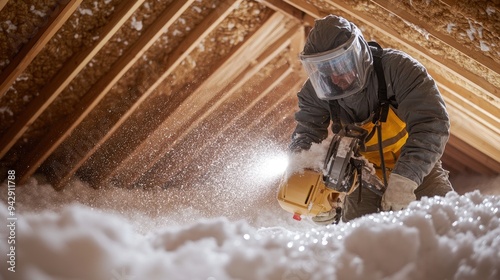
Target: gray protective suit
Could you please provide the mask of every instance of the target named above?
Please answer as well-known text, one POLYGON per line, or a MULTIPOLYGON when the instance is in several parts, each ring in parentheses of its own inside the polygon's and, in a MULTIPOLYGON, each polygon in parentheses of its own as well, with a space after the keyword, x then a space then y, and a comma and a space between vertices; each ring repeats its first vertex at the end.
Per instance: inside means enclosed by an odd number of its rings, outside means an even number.
MULTIPOLYGON (((451 184, 448 180, 448 172, 442 169, 440 160, 449 136, 450 124, 444 101, 434 81, 422 64, 403 52, 390 49, 383 49, 382 62, 387 89, 388 98, 394 96, 399 108, 392 108, 400 119, 406 123, 409 137, 392 172, 399 174, 416 182, 419 186, 415 192, 417 199, 426 196, 443 195, 452 190, 451 184)), ((306 82, 298 94, 299 111, 295 115, 297 125, 289 148, 293 151, 308 149, 312 143, 319 143, 327 137, 332 113, 335 109, 343 124, 358 123, 367 120, 378 105, 378 81, 372 65, 369 71, 367 86, 363 91, 342 99, 330 101, 318 99, 310 80, 306 82), (333 102, 338 102, 339 106, 332 106, 333 102)), ((336 47, 347 41, 353 29, 357 27, 344 19, 337 17, 329 16, 316 22, 307 39, 304 49, 304 54, 310 54, 327 51, 336 47)), ((369 191, 364 191, 365 202, 357 203, 357 190, 347 199, 344 220, 347 220, 378 211, 380 200, 369 191), (364 208, 363 204, 373 204, 364 208)))

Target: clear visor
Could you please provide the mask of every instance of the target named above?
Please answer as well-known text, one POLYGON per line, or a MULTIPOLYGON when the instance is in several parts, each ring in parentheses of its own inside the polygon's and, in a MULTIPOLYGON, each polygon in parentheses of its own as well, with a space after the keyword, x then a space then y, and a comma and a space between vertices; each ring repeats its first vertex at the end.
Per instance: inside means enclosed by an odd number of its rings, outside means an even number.
POLYGON ((367 45, 356 31, 345 44, 335 49, 320 53, 311 55, 300 54, 300 59, 304 67, 317 94, 320 99, 329 100, 343 98, 363 90, 366 84, 368 70, 372 62, 372 56, 367 45))

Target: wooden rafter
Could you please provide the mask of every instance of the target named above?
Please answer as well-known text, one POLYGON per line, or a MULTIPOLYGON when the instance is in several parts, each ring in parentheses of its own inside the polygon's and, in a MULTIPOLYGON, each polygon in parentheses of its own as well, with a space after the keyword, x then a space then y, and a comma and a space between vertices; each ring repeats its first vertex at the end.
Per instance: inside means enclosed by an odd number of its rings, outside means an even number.
POLYGON ((283 0, 283 1, 296 8, 304 12, 310 16, 314 19, 321 18, 326 15, 326 14, 320 11, 313 5, 301 0, 283 0))
POLYGON ((426 22, 419 19, 408 12, 404 9, 400 8, 389 0, 371 0, 377 5, 390 13, 399 17, 406 22, 410 22, 426 30, 429 34, 467 56, 471 60, 475 60, 477 61, 492 71, 496 72, 498 75, 500 72, 500 65, 494 61, 490 58, 484 55, 484 53, 476 50, 470 50, 450 36, 441 32, 437 31, 431 22, 426 22))
POLYGON ((0 0, 0 11, 4 8, 8 1, 9 0, 0 0))
POLYGON ((68 19, 82 2, 82 0, 70 0, 64 4, 60 4, 50 16, 50 18, 45 26, 25 45, 22 48, 0 75, 0 98, 5 94, 18 77, 28 66, 60 28, 68 19))
MULTIPOLYGON (((292 105, 297 103, 297 99, 295 95, 284 94, 280 100, 269 110, 264 114, 260 122, 266 124, 272 124, 266 126, 262 132, 262 125, 254 124, 252 128, 248 130, 249 134, 259 133, 263 136, 275 139, 274 138, 274 135, 285 134, 289 140, 291 135, 291 132, 283 130, 281 126, 284 114, 289 114, 293 116, 294 108, 296 108, 292 105)), ((285 145, 290 143, 286 140, 285 145)))
POLYGON ((458 138, 452 135, 446 148, 446 152, 443 158, 452 168, 462 172, 472 171, 475 173, 482 173, 485 175, 495 175, 500 174, 500 164, 485 155, 458 138), (472 158, 471 155, 475 155, 472 158))
MULTIPOLYGON (((500 162, 495 160, 491 157, 484 153, 483 153, 475 147, 471 146, 464 141, 457 137, 451 134, 449 141, 451 145, 460 151, 459 154, 466 155, 469 159, 473 159, 478 162, 487 167, 491 171, 490 175, 496 175, 500 174, 500 162)), ((468 160, 461 162, 465 164, 469 164, 468 160)), ((479 169, 478 171, 479 175, 481 172, 479 169)))
POLYGON ((282 145, 283 151, 287 151, 289 145, 291 141, 291 136, 293 132, 296 122, 293 116, 293 106, 291 106, 295 101, 296 99, 289 96, 289 98, 283 102, 285 109, 285 111, 280 111, 280 115, 283 114, 287 114, 286 117, 282 117, 273 115, 273 118, 275 121, 274 125, 268 129, 264 135, 276 142, 278 144, 282 145))
MULTIPOLYGON (((128 152, 120 155, 119 161, 98 167, 102 172, 90 179, 91 182, 97 182, 102 183, 110 180, 114 182, 112 177, 120 173, 129 166, 131 169, 124 172, 134 172, 136 166, 142 166, 155 161, 155 156, 159 153, 167 153, 160 144, 166 141, 173 141, 193 120, 201 115, 200 108, 215 98, 220 91, 224 87, 233 80, 236 75, 245 69, 246 65, 252 63, 254 54, 260 44, 267 45, 270 38, 268 30, 273 30, 283 22, 283 16, 278 16, 275 14, 266 18, 264 24, 273 26, 264 32, 260 28, 253 32, 244 40, 232 49, 223 60, 219 60, 213 66, 211 75, 204 79, 202 84, 197 86, 193 92, 184 93, 180 98, 178 93, 171 98, 175 99, 167 105, 167 110, 164 118, 158 126, 148 136, 148 141, 139 141, 126 148, 128 152), (153 149, 156 153, 150 153, 153 149)), ((94 160, 100 162, 104 160, 101 156, 101 153, 97 153, 94 160)), ((91 167, 84 166, 82 172, 89 171, 95 167, 91 167)), ((154 107, 158 105, 149 104, 154 107)), ((113 141, 117 139, 110 139, 113 141)))
POLYGON ((58 122, 27 156, 22 158, 18 163, 19 177, 20 182, 23 182, 32 175, 47 158, 71 133, 95 107, 117 82, 152 45, 163 33, 166 28, 174 23, 177 18, 187 9, 194 0, 185 1, 181 0, 177 0, 170 5, 148 28, 140 37, 113 65, 108 73, 107 73, 96 82, 82 99, 76 110, 68 117, 58 122))
POLYGON ((285 147, 288 147, 291 141, 291 137, 293 132, 296 125, 296 122, 294 118, 294 114, 295 110, 290 110, 290 113, 282 120, 281 125, 281 129, 283 132, 280 136, 275 139, 280 143, 284 143, 285 147))
MULTIPOLYGON (((302 82, 288 65, 284 65, 263 82, 260 87, 264 88, 265 93, 260 93, 254 101, 257 105, 250 108, 245 107, 246 113, 237 115, 236 119, 232 119, 232 124, 224 124, 216 136, 207 135, 204 139, 203 147, 196 147, 197 151, 192 150, 197 156, 185 160, 186 155, 165 157, 136 181, 135 186, 147 187, 168 185, 173 178, 182 178, 186 171, 188 172, 197 166, 212 165, 215 159, 227 160, 228 156, 241 153, 261 139, 268 138, 277 133, 290 135, 289 130, 283 130, 278 119, 283 118, 283 114, 287 115, 288 108, 296 108, 288 104, 296 102, 295 92, 302 82), (175 161, 175 165, 168 169, 168 174, 163 173, 165 167, 171 160, 175 161)), ((281 143, 275 142, 283 147, 287 145, 288 140, 281 143)), ((216 118, 210 122, 217 123, 221 121, 216 118)), ((252 92, 257 88, 247 88, 252 92)), ((181 151, 185 147, 179 147, 181 151)))
POLYGON ((446 80, 440 79, 437 83, 441 93, 444 98, 446 103, 460 110, 464 114, 462 115, 472 119, 478 123, 483 127, 497 134, 499 138, 491 139, 495 142, 500 141, 500 115, 495 115, 495 110, 499 110, 490 104, 478 98, 474 94, 469 92, 464 89, 460 90, 459 86, 458 91, 454 84, 446 83, 446 80), (482 105, 483 103, 487 104, 482 105))
POLYGON ((198 110, 213 99, 217 97, 219 93, 245 69, 247 65, 252 64, 254 55, 259 55, 262 50, 262 45, 267 45, 276 31, 283 24, 284 16, 275 13, 265 22, 263 26, 243 43, 239 46, 238 50, 231 54, 195 91, 170 114, 169 118, 162 123, 149 137, 149 142, 155 144, 154 148, 144 142, 130 154, 127 159, 121 161, 121 164, 107 174, 107 179, 101 178, 101 181, 108 181, 121 174, 135 172, 136 168, 155 162, 163 155, 168 152, 168 147, 164 147, 159 144, 163 142, 164 135, 171 135, 174 140, 188 127, 191 122, 201 114, 198 110), (158 150, 155 154, 147 153, 142 153, 150 149, 158 150), (141 154, 147 155, 141 157, 141 154))
POLYGON ((462 114, 464 112, 448 103, 447 109, 450 116, 451 126, 451 133, 467 143, 473 146, 496 161, 500 162, 500 152, 498 148, 498 142, 492 142, 492 139, 498 139, 498 135, 492 131, 487 129, 475 120, 462 114))
MULTIPOLYGON (((284 78, 282 83, 278 85, 276 90, 280 92, 280 98, 276 101, 274 105, 270 107, 265 111, 260 114, 259 118, 255 119, 248 128, 248 130, 260 130, 259 124, 266 123, 265 119, 269 117, 269 115, 276 111, 276 107, 280 104, 291 101, 296 102, 296 94, 301 86, 303 85, 303 80, 299 76, 294 73, 288 75, 284 78), (284 87, 288 90, 283 90, 284 87)), ((281 112, 282 115, 287 116, 293 116, 293 112, 297 110, 296 106, 291 106, 290 114, 284 114, 281 112)), ((279 123, 275 124, 279 126, 279 123)))
MULTIPOLYGON (((112 136, 123 124, 155 90, 174 70, 208 34, 214 30, 218 25, 235 7, 240 1, 231 0, 223 3, 203 20, 171 54, 166 65, 167 69, 141 96, 119 119, 111 128, 90 150, 83 154, 80 158, 70 169, 65 172, 61 172, 59 177, 52 178, 52 183, 57 186, 64 184, 69 180, 72 174, 77 171, 88 158, 96 152, 98 148, 112 136)), ((177 12, 175 16, 170 18, 173 23, 191 3, 189 2, 183 6, 183 10, 177 12)), ((137 58, 141 57, 138 54, 137 58)))
POLYGON ((300 10, 280 0, 261 0, 257 2, 259 2, 272 9, 275 11, 283 13, 285 15, 289 16, 294 19, 301 21, 303 20, 303 12, 300 10))
MULTIPOLYGON (((181 161, 176 161, 176 165, 170 170, 171 174, 177 174, 183 171, 190 164, 197 160, 199 154, 203 153, 210 146, 218 142, 217 140, 219 136, 223 134, 237 122, 243 118, 244 118, 248 111, 250 110, 272 90, 279 84, 292 72, 289 65, 283 65, 272 74, 267 81, 253 90, 257 96, 253 98, 247 97, 252 100, 249 104, 245 104, 244 109, 240 111, 237 115, 233 116, 229 122, 225 123, 220 123, 219 125, 212 135, 207 135, 202 143, 198 146, 192 148, 189 155, 186 155, 179 160, 181 161)), ((144 180, 156 184, 161 185, 165 182, 162 179, 155 176, 157 170, 161 170, 163 164, 161 158, 156 164, 149 169, 145 176, 139 177, 133 182, 123 182, 127 185, 135 185, 144 180)))
POLYGON ((109 22, 101 30, 99 40, 91 47, 84 50, 67 61, 62 68, 50 82, 44 86, 40 93, 28 106, 21 114, 7 131, 0 139, 0 158, 4 156, 13 145, 21 138, 23 134, 29 127, 47 108, 102 48, 144 1, 144 0, 128 1, 123 2, 121 7, 115 12, 109 22))
POLYGON ((303 49, 305 41, 305 33, 304 28, 305 27, 301 26, 297 29, 297 31, 293 36, 291 39, 289 56, 289 60, 295 72, 303 72, 304 74, 303 69, 301 63, 299 59, 299 55, 300 53, 303 49))
MULTIPOLYGON (((193 94, 191 96, 197 100, 192 103, 188 99, 180 106, 178 112, 185 115, 187 111, 193 111, 192 107, 204 108, 201 115, 192 118, 186 119, 186 116, 179 118, 187 121, 185 122, 175 122, 180 124, 185 123, 182 127, 182 132, 175 137, 175 141, 171 142, 169 146, 162 149, 163 153, 156 153, 154 159, 149 159, 148 161, 137 166, 127 172, 119 172, 120 176, 119 180, 123 185, 128 185, 135 181, 142 173, 146 171, 160 159, 163 155, 180 141, 194 129, 207 116, 219 107, 224 101, 228 97, 242 86, 247 81, 268 63, 273 57, 277 55, 282 48, 286 46, 288 38, 284 41, 278 40, 281 44, 271 44, 270 48, 267 44, 261 44, 258 48, 262 49, 268 47, 265 52, 260 54, 260 58, 256 60, 256 64, 249 66, 237 76, 233 79, 237 82, 228 85, 220 91, 223 95, 219 97, 215 103, 208 107, 207 102, 201 103, 197 96, 200 94, 207 95, 208 92, 214 92, 207 87, 200 87, 199 94, 193 94), (181 110, 182 105, 186 105, 192 110, 181 110), (193 103, 198 105, 193 107, 193 103)), ((270 21, 270 26, 278 24, 284 25, 275 19, 279 17, 273 17, 270 21)), ((167 123, 165 129, 172 130, 171 123, 167 123)), ((270 32, 280 34, 279 30, 273 29, 269 29, 270 32)), ((127 163, 124 167, 128 169, 130 168, 127 163)), ((135 164, 137 160, 134 161, 128 164, 135 164)), ((226 69, 236 70, 232 67, 226 69)), ((162 142, 160 137, 158 144, 162 142)), ((273 35, 269 38, 275 38, 273 35)), ((253 60, 248 62, 254 63, 253 60)), ((219 91, 212 93, 215 94, 219 91)))
POLYGON ((285 1, 279 0, 260 0, 261 3, 274 10, 275 11, 282 13, 289 16, 289 17, 300 20, 303 24, 308 25, 313 25, 314 23, 314 18, 310 15, 299 9, 291 5, 285 1))

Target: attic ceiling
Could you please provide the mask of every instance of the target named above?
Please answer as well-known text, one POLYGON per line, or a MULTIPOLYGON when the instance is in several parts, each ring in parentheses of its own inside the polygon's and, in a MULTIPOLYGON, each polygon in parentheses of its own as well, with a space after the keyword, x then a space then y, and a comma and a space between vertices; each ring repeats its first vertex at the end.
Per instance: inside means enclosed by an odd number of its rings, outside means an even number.
POLYGON ((57 190, 63 188, 74 175, 96 187, 111 185, 125 187, 179 186, 207 182, 228 168, 245 168, 232 163, 236 157, 251 159, 254 148, 263 147, 285 150, 295 125, 293 115, 297 108, 296 94, 306 79, 297 58, 313 20, 331 13, 344 16, 362 29, 367 40, 377 41, 384 47, 401 49, 422 62, 436 81, 446 102, 452 124, 451 137, 443 157, 444 164, 452 174, 500 175, 500 6, 499 1, 411 1, 379 0, 375 1, 223 0, 124 1, 116 0, 44 0, 0 0, 0 150, 2 176, 6 176, 8 169, 15 169, 20 184, 35 174, 42 173, 57 190))

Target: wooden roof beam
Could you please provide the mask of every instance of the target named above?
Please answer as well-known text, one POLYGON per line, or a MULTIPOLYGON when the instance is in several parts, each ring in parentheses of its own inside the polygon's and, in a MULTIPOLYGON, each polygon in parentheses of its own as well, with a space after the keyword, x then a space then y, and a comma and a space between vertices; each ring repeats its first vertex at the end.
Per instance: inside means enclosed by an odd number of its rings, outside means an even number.
POLYGON ((454 90, 449 88, 440 82, 436 82, 444 99, 446 104, 448 104, 456 108, 462 112, 464 117, 468 117, 474 120, 490 130, 498 136, 494 139, 490 139, 489 143, 490 142, 495 143, 499 143, 500 139, 500 116, 496 116, 491 112, 485 110, 480 104, 474 103, 475 99, 473 93, 469 93, 465 90, 462 91, 461 94, 454 90), (465 97, 465 96, 472 97, 469 99, 465 97))
MULTIPOLYGON (((305 81, 301 79, 295 74, 292 74, 277 88, 286 87, 292 90, 285 91, 285 92, 275 104, 280 104, 287 101, 285 100, 292 99, 297 100, 296 94, 305 81)), ((258 124, 263 122, 264 119, 276 109, 275 106, 269 108, 264 112, 263 112, 259 118, 252 122, 248 129, 256 129, 258 124)), ((293 107, 293 108, 290 112, 295 112, 298 108, 293 107)))
POLYGON ((294 117, 293 116, 294 110, 290 110, 290 115, 286 116, 283 120, 282 123, 281 128, 284 132, 275 139, 280 143, 284 143, 282 144, 286 147, 288 147, 291 141, 291 137, 293 132, 296 125, 296 122, 294 117))
POLYGON ((500 115, 497 113, 500 109, 499 107, 489 101, 482 98, 473 92, 459 84, 455 83, 433 68, 428 68, 428 72, 435 80, 439 88, 442 95, 447 103, 453 103, 458 108, 463 108, 464 113, 482 123, 500 136, 500 115))
POLYGON ((292 105, 297 103, 297 99, 295 95, 291 95, 287 93, 285 94, 287 98, 283 99, 276 107, 263 121, 267 121, 272 118, 273 122, 266 129, 263 134, 264 137, 271 139, 283 147, 283 151, 286 152, 288 151, 288 147, 291 141, 291 137, 296 125, 294 115, 296 108, 292 105))
MULTIPOLYGON (((471 163, 471 162, 469 158, 465 162, 461 162, 458 158, 456 158, 457 153, 460 153, 451 145, 447 145, 446 149, 442 157, 441 156, 442 165, 444 169, 450 172, 449 176, 451 177, 457 174, 477 173, 477 171, 472 171, 472 169, 467 165, 471 163)), ((479 172, 483 172, 485 171, 481 171, 479 172)))
POLYGON ((71 133, 83 120, 118 81, 163 33, 166 28, 174 23, 178 18, 190 5, 195 0, 176 0, 148 27, 140 37, 113 65, 110 71, 98 80, 85 95, 74 112, 70 116, 59 121, 42 139, 28 155, 23 157, 19 162, 17 167, 18 173, 18 177, 21 183, 31 176, 47 158, 71 133))
POLYGON ((302 65, 299 58, 299 54, 300 54, 304 47, 305 41, 305 31, 303 26, 300 26, 296 33, 293 36, 291 40, 289 56, 289 60, 291 64, 294 71, 297 71, 305 73, 302 67, 302 65))
POLYGON ((0 97, 3 97, 21 73, 22 74, 28 66, 38 54, 73 13, 80 4, 81 4, 82 0, 71 0, 63 4, 58 5, 50 16, 50 17, 46 25, 38 31, 36 35, 25 45, 22 48, 0 75, 0 97))
POLYGON ((266 81, 266 82, 256 86, 256 88, 253 88, 252 91, 258 92, 258 96, 252 100, 249 104, 245 105, 244 109, 239 112, 230 122, 224 124, 222 128, 215 134, 216 138, 222 134, 235 124, 235 123, 246 115, 248 111, 252 110, 257 103, 258 103, 287 78, 289 77, 292 72, 292 70, 289 65, 284 65, 274 71, 272 75, 266 81))
MULTIPOLYGON (((175 167, 168 172, 172 175, 180 173, 181 172, 194 161, 196 161, 196 156, 203 153, 212 145, 218 142, 217 140, 227 131, 234 126, 236 122, 245 117, 246 114, 261 100, 267 95, 292 72, 291 68, 287 65, 284 65, 272 73, 274 74, 266 80, 266 82, 258 86, 258 89, 253 90, 259 94, 254 98, 253 98, 251 103, 245 106, 243 110, 239 111, 238 115, 233 117, 230 122, 222 123, 220 128, 215 131, 213 135, 207 135, 204 140, 203 144, 192 148, 189 155, 182 157, 180 161, 176 161, 175 167)), ((134 182, 128 184, 131 185, 135 185, 139 183, 146 182, 146 185, 150 185, 154 184, 161 185, 167 180, 162 180, 163 175, 156 176, 158 170, 162 170, 163 158, 148 170, 142 176, 137 178, 134 182)))
POLYGON ((0 0, 0 11, 4 8, 8 1, 9 0, 0 0))
MULTIPOLYGON (((277 127, 281 130, 284 128, 280 126, 281 121, 276 121, 274 118, 277 110, 282 115, 281 118, 292 118, 295 123, 294 114, 298 107, 286 105, 283 104, 297 103, 297 99, 296 94, 299 89, 303 85, 303 81, 297 73, 292 72, 278 85, 274 88, 272 90, 274 94, 279 96, 279 98, 256 118, 245 128, 245 133, 239 134, 231 140, 237 144, 233 145, 243 149, 246 143, 247 135, 257 135, 264 136, 277 127), (280 109, 285 107, 285 115, 280 109)), ((291 136, 291 132, 287 132, 283 131, 283 134, 287 134, 289 138, 291 136)), ((284 142, 285 146, 288 144, 288 141, 284 142)), ((276 139, 277 141, 281 141, 281 139, 276 139)))
MULTIPOLYGON (((281 48, 276 42, 272 44, 259 44, 255 47, 260 48, 259 59, 256 60, 249 56, 247 69, 242 69, 236 77, 233 76, 230 80, 235 80, 236 84, 228 84, 224 88, 220 88, 216 91, 210 89, 210 81, 206 82, 204 86, 200 87, 178 108, 174 114, 170 115, 169 119, 175 119, 175 123, 165 122, 157 131, 158 139, 154 140, 150 137, 149 143, 158 143, 162 152, 155 153, 154 158, 150 158, 145 162, 135 159, 130 162, 122 164, 122 168, 129 170, 125 172, 116 170, 110 175, 120 178, 113 180, 125 185, 132 184, 141 174, 149 169, 158 161, 173 147, 180 141, 206 117, 210 114, 263 67, 289 43, 289 37, 283 43, 281 39, 278 39, 282 46, 281 48), (174 141, 165 147, 163 130, 168 130, 172 131, 177 135, 174 141), (206 106, 220 91, 222 94, 212 106, 206 106), (197 116, 197 111, 192 108, 197 108, 202 111, 201 115, 197 116), (176 117, 177 113, 181 115, 176 117), (192 112, 190 114, 185 112, 192 112)), ((260 29, 266 29, 264 33, 268 34, 276 33, 276 35, 280 33, 279 27, 284 28, 283 16, 276 14, 260 29)), ((277 36, 269 36, 261 39, 270 41, 277 36)), ((225 69, 233 72, 235 68, 229 67, 218 71, 225 72, 225 69)), ((152 149, 148 145, 143 149, 152 149)), ((228 79, 228 75, 222 79, 228 79)), ((252 52, 257 51, 252 48, 252 52)), ((292 35, 287 33, 288 36, 292 35)), ((285 38, 284 36, 279 38, 285 38)))
MULTIPOLYGON (((213 11, 189 34, 187 38, 180 43, 172 52, 168 59, 167 65, 167 69, 158 79, 154 84, 147 89, 139 98, 111 128, 89 151, 85 152, 75 164, 68 171, 60 171, 58 176, 52 178, 51 183, 56 186, 63 185, 71 178, 72 174, 78 170, 88 158, 94 154, 102 144, 108 140, 139 107, 154 91, 173 71, 199 44, 211 32, 215 29, 218 25, 235 7, 242 0, 230 0, 220 4, 217 9, 213 11)), ((181 11, 177 12, 177 16, 172 18, 176 20, 178 16, 194 1, 190 1, 182 7, 186 7, 181 11)), ((171 9, 167 6, 167 10, 171 9)), ((141 57, 138 54, 137 58, 141 57)))
POLYGON ((148 143, 144 142, 130 149, 132 152, 129 153, 115 165, 111 166, 107 165, 89 182, 94 185, 101 184, 104 182, 119 182, 112 178, 130 167, 130 172, 134 172, 134 165, 141 166, 156 161, 156 155, 168 153, 163 146, 165 139, 175 139, 192 120, 202 114, 201 108, 219 95, 219 92, 250 64, 254 62, 254 57, 260 53, 265 45, 269 45, 269 41, 277 34, 276 29, 283 24, 284 15, 275 13, 264 21, 265 28, 258 29, 239 44, 229 53, 225 59, 219 61, 213 68, 213 72, 178 106, 171 111, 167 117, 151 134, 148 138, 148 143), (154 154, 150 153, 151 150, 155 150, 154 154))
POLYGON ((378 6, 392 14, 396 15, 403 20, 409 22, 425 29, 429 34, 433 36, 442 42, 455 49, 460 52, 466 56, 471 60, 476 60, 484 66, 492 71, 496 72, 498 75, 500 72, 500 65, 490 58, 488 57, 482 52, 475 50, 470 50, 450 36, 437 31, 431 22, 425 22, 419 19, 403 9, 398 7, 393 1, 387 0, 371 0, 378 6))
POLYGON ((314 23, 314 18, 310 16, 311 15, 305 13, 301 10, 281 0, 257 0, 257 2, 261 3, 270 8, 278 12, 280 12, 294 19, 298 20, 304 24, 309 25, 313 25, 314 23))
POLYGON ((27 107, 16 120, 12 125, 0 139, 0 158, 4 156, 8 151, 22 136, 29 127, 47 108, 102 48, 120 28, 126 21, 145 0, 140 0, 136 1, 124 1, 113 15, 108 23, 99 32, 100 36, 99 40, 93 46, 82 51, 68 60, 53 78, 41 90, 39 95, 29 103, 27 107))
MULTIPOLYGON (((259 130, 259 125, 266 124, 266 127, 270 127, 274 128, 279 127, 279 122, 269 125, 266 121, 269 115, 273 113, 277 108, 280 104, 290 102, 290 100, 297 102, 296 92, 297 92, 303 84, 303 81, 297 73, 293 72, 285 77, 282 82, 272 89, 275 95, 278 95, 279 97, 274 103, 273 105, 268 107, 264 112, 260 113, 258 117, 253 120, 246 130, 246 133, 238 135, 233 141, 242 141, 242 138, 248 134, 248 131, 254 131, 259 130)), ((289 106, 290 110, 284 114, 280 112, 283 116, 283 118, 294 117, 294 112, 298 109, 294 106, 289 106)))
POLYGON ((296 8, 304 12, 312 18, 312 19, 308 20, 308 21, 311 26, 314 25, 314 20, 318 18, 321 18, 327 15, 327 14, 318 10, 314 5, 310 4, 305 1, 301 0, 283 0, 283 1, 296 8))
POLYGON ((130 153, 116 166, 104 173, 99 175, 97 184, 104 182, 115 182, 120 183, 120 180, 113 178, 123 173, 130 173, 135 174, 136 167, 142 170, 144 165, 150 165, 157 161, 161 156, 168 152, 168 147, 163 147, 165 140, 165 135, 169 135, 168 139, 174 139, 184 131, 190 124, 193 120, 201 115, 200 109, 218 95, 220 91, 250 64, 254 63, 254 58, 258 53, 262 51, 263 47, 269 45, 273 37, 280 33, 276 31, 283 23, 284 16, 276 13, 267 19, 263 26, 248 38, 236 47, 236 51, 232 52, 226 59, 220 62, 219 66, 214 68, 212 74, 183 102, 162 123, 150 136, 147 143, 143 142, 130 153), (155 153, 145 152, 155 150, 155 153))
MULTIPOLYGON (((477 148, 479 147, 474 147, 470 145, 455 135, 451 135, 449 139, 448 144, 459 150, 459 154, 467 155, 471 159, 485 166, 490 170, 492 175, 496 174, 500 174, 500 162, 496 161, 490 156, 484 153, 477 148)), ((470 159, 462 162, 464 164, 470 165, 470 159)), ((480 169, 483 170, 485 169, 480 169)))
POLYGON ((495 161, 500 162, 500 151, 498 147, 499 136, 482 124, 471 118, 463 115, 463 113, 460 109, 455 107, 451 104, 447 104, 447 109, 450 116, 451 126, 451 133, 470 145, 475 147, 482 152, 490 157, 495 161))
MULTIPOLYGON (((294 113, 296 110, 295 106, 290 105, 292 104, 296 104, 297 100, 296 95, 288 91, 284 91, 280 99, 274 106, 270 108, 259 118, 259 122, 253 122, 247 131, 250 134, 255 134, 259 133, 260 138, 271 138, 275 143, 281 145, 286 153, 287 148, 290 143, 291 135, 294 128, 290 129, 290 124, 295 125, 294 113), (268 124, 263 128, 258 126, 261 124, 268 124)), ((242 137, 238 139, 243 146, 245 141, 245 140, 242 137)), ((297 79, 293 81, 300 87, 303 83, 297 83, 297 79)))
POLYGON ((261 3, 267 7, 274 10, 275 11, 280 12, 288 16, 293 19, 297 20, 301 22, 303 18, 304 13, 300 10, 296 9, 295 7, 291 6, 284 2, 280 0, 256 0, 256 2, 261 3))
POLYGON ((214 159, 227 158, 228 154, 240 153, 242 149, 246 149, 254 141, 248 141, 250 136, 251 140, 258 141, 261 135, 265 135, 274 126, 270 117, 271 113, 280 108, 285 101, 296 100, 296 96, 288 91, 283 95, 283 88, 289 89, 291 85, 294 88, 301 83, 290 67, 281 67, 278 74, 274 74, 264 82, 267 89, 260 96, 264 97, 269 101, 274 100, 265 108, 252 107, 248 109, 246 114, 231 124, 225 125, 224 131, 221 131, 217 137, 210 139, 210 143, 206 144, 197 154, 202 161, 192 165, 193 160, 183 162, 182 166, 178 165, 176 158, 162 158, 161 162, 149 170, 137 180, 135 186, 147 187, 152 186, 164 186, 177 178, 183 178, 185 171, 190 169, 193 166, 211 164, 214 159), (168 174, 164 174, 165 166, 170 160, 176 160, 174 169, 168 170, 168 174), (227 137, 231 138, 229 145, 219 146, 224 142, 227 137), (279 82, 274 82, 279 79, 275 77, 276 75, 280 75, 279 82))

